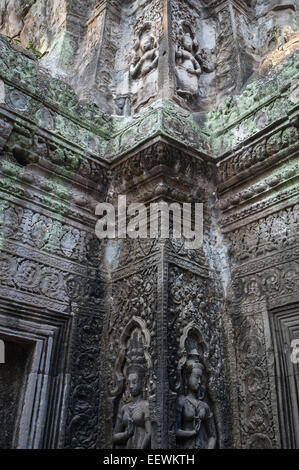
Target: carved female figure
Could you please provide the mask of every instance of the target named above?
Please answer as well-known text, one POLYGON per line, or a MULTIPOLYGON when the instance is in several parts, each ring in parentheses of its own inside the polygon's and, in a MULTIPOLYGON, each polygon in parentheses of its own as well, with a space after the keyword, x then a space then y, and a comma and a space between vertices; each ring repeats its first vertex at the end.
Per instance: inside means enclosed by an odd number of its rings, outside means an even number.
POLYGON ((129 449, 143 449, 150 448, 151 442, 151 428, 149 406, 149 402, 143 399, 143 392, 146 368, 145 368, 143 351, 142 340, 138 339, 137 334, 134 334, 128 353, 127 361, 128 365, 126 370, 128 391, 129 391, 131 400, 122 406, 118 414, 114 431, 113 442, 115 445, 129 449))
POLYGON ((186 98, 191 98, 198 93, 199 80, 202 70, 197 56, 199 47, 197 42, 190 28, 186 26, 183 26, 180 31, 178 45, 176 52, 176 64, 177 86, 177 93, 186 98))
POLYGON ((156 68, 158 63, 158 51, 157 46, 154 38, 149 31, 145 31, 140 39, 136 43, 134 48, 135 52, 132 63, 130 67, 130 76, 134 79, 145 76, 148 73, 156 68))
POLYGON ((155 96, 157 92, 157 69, 159 57, 158 49, 156 41, 152 33, 149 25, 148 24, 139 35, 134 47, 134 52, 129 72, 131 83, 131 88, 133 109, 137 111, 139 107, 147 102, 155 96))
POLYGON ((202 378, 204 369, 202 364, 198 360, 196 351, 192 351, 191 355, 192 357, 185 365, 184 376, 187 389, 187 394, 179 396, 177 415, 177 443, 179 448, 188 449, 211 449, 215 448, 216 442, 216 435, 213 415, 209 405, 200 399, 199 396, 201 389, 202 378))

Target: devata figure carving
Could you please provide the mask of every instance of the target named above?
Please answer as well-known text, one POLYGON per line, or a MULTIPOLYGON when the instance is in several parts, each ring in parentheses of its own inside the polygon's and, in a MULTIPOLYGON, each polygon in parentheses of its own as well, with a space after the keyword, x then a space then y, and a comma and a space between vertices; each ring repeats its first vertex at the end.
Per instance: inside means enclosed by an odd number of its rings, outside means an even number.
POLYGON ((134 47, 135 53, 133 57, 132 63, 130 67, 130 76, 134 79, 141 77, 143 77, 156 68, 158 64, 158 50, 157 45, 153 36, 151 35, 149 30, 145 30, 140 37, 136 42, 134 47))
POLYGON ((185 98, 190 99, 198 93, 199 83, 199 78, 202 71, 200 63, 199 50, 199 45, 191 29, 188 25, 183 24, 180 28, 178 36, 178 43, 176 53, 176 64, 177 90, 178 94, 185 98))
POLYGON ((127 382, 127 386, 130 396, 130 401, 122 406, 118 414, 113 437, 113 442, 117 447, 131 449, 143 449, 150 448, 151 442, 151 428, 149 408, 149 402, 143 399, 143 392, 146 374, 146 368, 142 342, 142 338, 138 336, 138 332, 135 330, 132 337, 127 355, 127 367, 126 372, 127 382))
POLYGON ((213 414, 208 404, 202 400, 204 396, 200 396, 202 382, 204 371, 204 367, 199 361, 199 355, 196 350, 192 350, 189 355, 189 358, 184 367, 183 372, 184 383, 186 390, 186 394, 180 396, 178 401, 177 420, 177 442, 178 448, 187 449, 211 449, 215 448, 216 442, 216 435, 213 414))
POLYGON ((130 66, 130 70, 129 74, 131 82, 131 89, 133 96, 133 107, 137 112, 139 107, 147 102, 157 94, 157 70, 159 56, 157 43, 151 31, 151 25, 146 25, 141 31, 138 38, 135 43, 132 61, 130 66))

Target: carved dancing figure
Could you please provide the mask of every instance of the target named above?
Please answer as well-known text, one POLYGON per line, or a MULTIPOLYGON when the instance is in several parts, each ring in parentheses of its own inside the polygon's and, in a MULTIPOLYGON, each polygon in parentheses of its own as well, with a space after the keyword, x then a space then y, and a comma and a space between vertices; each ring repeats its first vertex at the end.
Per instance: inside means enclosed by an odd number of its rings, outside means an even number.
POLYGON ((176 64, 177 86, 177 90, 178 94, 186 98, 191 98, 198 93, 199 79, 202 71, 198 56, 199 46, 191 30, 188 26, 184 25, 180 29, 178 45, 176 52, 176 64))
POLYGON ((138 111, 139 107, 147 102, 152 98, 154 98, 157 92, 157 73, 155 73, 158 65, 159 56, 158 47, 149 25, 148 25, 140 33, 135 43, 133 56, 129 71, 131 85, 132 101, 134 111, 138 111))
POLYGON ((178 401, 177 420, 177 443, 179 448, 186 449, 211 449, 215 448, 216 442, 216 435, 213 414, 208 404, 199 397, 201 390, 202 379, 204 371, 204 367, 198 360, 199 355, 196 350, 192 350, 190 354, 190 358, 186 363, 184 367, 184 381, 186 388, 186 394, 180 396, 178 401))
POLYGON ((133 57, 132 63, 130 67, 130 76, 134 79, 141 77, 143 77, 156 68, 158 64, 158 49, 154 38, 147 29, 143 34, 141 38, 137 40, 134 47, 135 53, 133 57))

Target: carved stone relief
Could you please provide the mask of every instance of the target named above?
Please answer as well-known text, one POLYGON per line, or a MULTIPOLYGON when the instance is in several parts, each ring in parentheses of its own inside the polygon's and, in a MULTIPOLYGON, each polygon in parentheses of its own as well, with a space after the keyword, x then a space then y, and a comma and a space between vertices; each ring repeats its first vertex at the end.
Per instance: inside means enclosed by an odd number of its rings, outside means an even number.
MULTIPOLYGON (((266 69, 239 96, 235 96, 276 39, 283 55, 291 54, 297 42, 296 35, 284 29, 289 13, 295 13, 295 2, 274 2, 262 14, 261 2, 230 1, 154 0, 69 2, 62 25, 61 45, 68 44, 61 66, 73 66, 73 79, 66 70, 61 80, 42 69, 32 51, 23 52, 11 39, 0 38, 0 177, 0 328, 10 321, 13 335, 23 322, 35 341, 40 332, 48 339, 44 350, 51 350, 54 373, 45 370, 45 377, 53 377, 53 385, 43 393, 49 397, 49 409, 58 412, 34 422, 40 435, 22 433, 23 446, 124 449, 155 448, 189 449, 298 447, 297 422, 292 413, 298 409, 296 366, 286 363, 290 340, 298 340, 298 249, 297 245, 298 189, 296 185, 298 144, 298 61, 295 54, 268 73, 266 69), (167 201, 204 203, 204 244, 200 250, 186 250, 181 239, 117 240, 101 242, 94 235, 96 204, 100 201, 116 203, 119 194, 125 194, 129 202, 167 201), (260 46, 254 34, 265 16, 267 22, 260 46), (230 97, 207 116, 203 111, 229 93, 230 97), (94 101, 84 105, 69 84, 72 80, 82 99, 94 101)), ((27 5, 17 27, 25 33, 33 22, 34 5, 27 5)), ((27 414, 38 415, 35 403, 27 414)), ((5 1, 4 21, 8 12, 5 1)))
POLYGON ((184 1, 182 2, 173 1, 171 6, 172 18, 172 35, 175 51, 175 68, 177 87, 176 93, 182 100, 178 100, 179 104, 186 105, 195 110, 203 109, 210 106, 214 99, 213 95, 215 86, 214 81, 215 60, 214 56, 215 36, 215 29, 214 20, 209 21, 204 21, 205 11, 202 6, 193 2, 184 1))
POLYGON ((186 348, 186 354, 185 363, 181 364, 182 388, 183 394, 179 395, 177 409, 177 430, 176 432, 178 448, 189 449, 213 449, 216 445, 216 431, 213 413, 207 401, 207 380, 205 376, 205 369, 202 358, 197 348, 196 339, 191 335, 186 339, 186 343, 189 339, 189 344, 186 348))
POLYGON ((69 448, 76 448, 93 449, 97 447, 98 433, 98 422, 100 387, 99 369, 100 351, 100 338, 103 321, 101 319, 101 315, 94 315, 95 310, 85 313, 80 306, 81 299, 77 299, 77 303, 73 303, 73 312, 76 318, 76 332, 73 340, 72 359, 72 367, 71 371, 72 377, 70 388, 67 413, 66 432, 64 447, 69 448))
POLYGON ((151 24, 146 24, 139 32, 135 41, 130 68, 130 75, 132 99, 132 106, 135 112, 136 112, 144 105, 156 96, 158 90, 157 87, 157 83, 158 77, 157 72, 159 53, 157 41, 153 34, 151 24))
POLYGON ((151 428, 153 416, 151 416, 152 402, 155 393, 156 347, 156 322, 155 318, 156 306, 156 267, 128 276, 124 282, 116 281, 112 287, 109 311, 104 334, 105 348, 103 354, 110 357, 109 363, 105 363, 101 369, 102 373, 105 378, 105 390, 106 402, 101 405, 105 415, 110 422, 106 429, 100 429, 102 445, 108 448, 151 448, 151 428))
POLYGON ((185 99, 190 100, 198 93, 199 79, 202 71, 200 63, 199 50, 199 46, 190 25, 182 24, 179 32, 176 53, 176 65, 177 87, 177 93, 185 99))
POLYGON ((170 300, 168 328, 169 354, 169 377, 171 390, 177 394, 177 411, 175 419, 177 447, 182 448, 213 448, 217 445, 221 447, 227 445, 230 439, 229 432, 225 422, 230 420, 230 405, 227 401, 220 404, 220 397, 224 397, 228 393, 225 382, 224 371, 224 331, 220 311, 220 305, 217 301, 217 288, 211 281, 203 279, 191 273, 185 272, 180 269, 173 267, 171 271, 169 296, 170 300), (221 441, 217 441, 217 430, 221 429, 221 441), (214 409, 215 403, 218 409, 214 409))
POLYGON ((240 431, 240 445, 244 448, 277 448, 277 431, 275 411, 272 406, 271 387, 269 375, 271 365, 267 353, 267 346, 265 338, 266 333, 264 320, 266 313, 264 304, 260 302, 254 303, 243 307, 243 316, 239 319, 235 319, 235 328, 238 328, 237 341, 238 346, 237 363, 238 390, 240 431), (263 378, 262 388, 258 380, 259 376, 263 378))
POLYGON ((146 383, 148 379, 149 372, 145 357, 142 332, 137 328, 132 331, 126 345, 126 362, 124 366, 123 374, 125 375, 126 389, 123 393, 117 415, 113 436, 113 442, 116 448, 123 446, 128 449, 146 449, 151 447, 151 427, 149 403, 147 399, 144 399, 146 383))

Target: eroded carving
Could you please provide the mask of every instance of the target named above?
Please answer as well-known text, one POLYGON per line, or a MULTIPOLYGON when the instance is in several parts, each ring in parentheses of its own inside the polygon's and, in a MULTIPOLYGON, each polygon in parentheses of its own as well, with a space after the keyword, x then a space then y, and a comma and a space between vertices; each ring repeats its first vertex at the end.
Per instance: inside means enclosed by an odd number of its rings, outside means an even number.
POLYGON ((133 97, 132 104, 136 112, 139 108, 157 95, 157 70, 159 55, 157 42, 150 24, 146 24, 139 33, 134 46, 132 61, 130 67, 131 90, 133 97))
POLYGON ((177 93, 182 97, 190 100, 198 93, 199 79, 202 71, 200 63, 199 50, 199 44, 191 27, 187 24, 183 23, 180 27, 177 40, 176 59, 177 90, 177 93))

